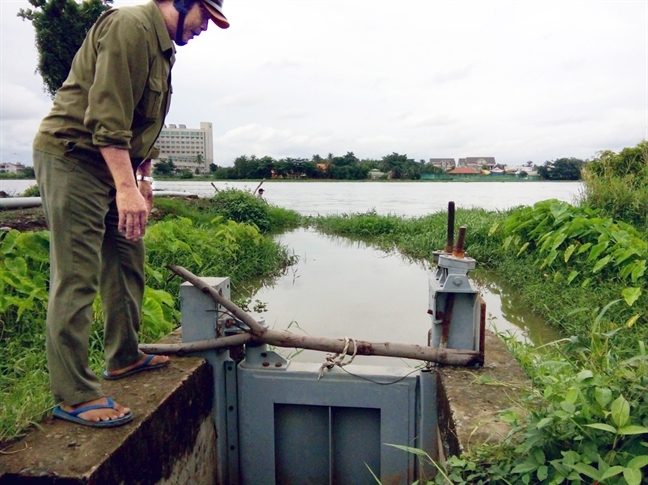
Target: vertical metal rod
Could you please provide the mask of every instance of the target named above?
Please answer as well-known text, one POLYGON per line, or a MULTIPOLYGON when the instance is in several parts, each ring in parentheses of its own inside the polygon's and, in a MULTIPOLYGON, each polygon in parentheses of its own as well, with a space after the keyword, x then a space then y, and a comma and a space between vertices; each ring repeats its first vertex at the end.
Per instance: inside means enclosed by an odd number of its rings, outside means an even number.
POLYGON ((454 241, 454 236, 455 214, 455 204, 452 200, 448 204, 448 211, 447 234, 447 240, 445 250, 446 253, 453 253, 454 241))
POLYGON ((453 256, 459 258, 463 258, 465 255, 464 246, 465 240, 466 226, 460 226, 459 233, 456 246, 453 252, 453 256))
POLYGON ((328 408, 328 422, 329 454, 329 485, 334 485, 333 481, 334 469, 334 465, 333 460, 334 462, 333 437, 333 431, 332 429, 333 425, 332 412, 332 408, 330 405, 328 408))

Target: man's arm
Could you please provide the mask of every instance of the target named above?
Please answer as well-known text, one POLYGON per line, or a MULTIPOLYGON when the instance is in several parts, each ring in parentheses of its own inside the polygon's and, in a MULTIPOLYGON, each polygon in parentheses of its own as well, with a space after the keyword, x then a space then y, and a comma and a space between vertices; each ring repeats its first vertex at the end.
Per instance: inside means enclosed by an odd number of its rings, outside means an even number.
POLYGON ((133 241, 139 240, 145 233, 148 214, 148 208, 145 199, 138 189, 133 172, 128 150, 112 147, 99 147, 113 177, 116 189, 116 201, 119 215, 118 230, 124 233, 126 238, 133 241))

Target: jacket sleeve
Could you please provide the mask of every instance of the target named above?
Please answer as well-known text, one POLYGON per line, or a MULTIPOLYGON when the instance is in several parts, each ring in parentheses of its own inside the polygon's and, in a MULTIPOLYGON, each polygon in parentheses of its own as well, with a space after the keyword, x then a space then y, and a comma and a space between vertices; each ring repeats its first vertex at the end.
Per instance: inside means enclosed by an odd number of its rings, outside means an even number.
POLYGON ((137 20, 117 13, 102 18, 102 25, 95 30, 93 40, 96 51, 96 58, 94 80, 88 94, 88 107, 85 114, 84 123, 92 132, 93 143, 97 146, 110 146, 125 149, 131 149, 132 125, 136 108, 142 96, 148 81, 149 67, 149 57, 145 27, 137 20))

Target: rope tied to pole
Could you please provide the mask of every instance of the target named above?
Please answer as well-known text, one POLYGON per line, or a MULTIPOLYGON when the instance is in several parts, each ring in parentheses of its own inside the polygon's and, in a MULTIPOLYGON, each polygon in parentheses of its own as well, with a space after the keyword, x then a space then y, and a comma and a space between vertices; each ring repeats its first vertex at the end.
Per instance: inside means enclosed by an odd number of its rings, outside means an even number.
POLYGON ((352 363, 357 353, 358 348, 356 340, 348 337, 344 337, 345 344, 341 353, 331 354, 326 354, 325 359, 320 368, 319 373, 318 380, 322 378, 325 370, 326 369, 330 370, 337 365, 341 368, 352 363), (344 362, 344 360, 347 356, 349 345, 352 341, 353 345, 353 353, 348 362, 344 362))

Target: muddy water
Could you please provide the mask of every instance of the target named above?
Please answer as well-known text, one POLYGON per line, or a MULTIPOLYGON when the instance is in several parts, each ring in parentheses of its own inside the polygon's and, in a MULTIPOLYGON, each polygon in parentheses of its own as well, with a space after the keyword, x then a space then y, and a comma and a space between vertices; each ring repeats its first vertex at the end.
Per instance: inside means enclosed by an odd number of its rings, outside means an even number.
MULTIPOLYGON (((369 341, 426 344, 431 321, 427 313, 429 296, 428 281, 432 271, 424 265, 407 261, 397 254, 386 254, 361 243, 342 238, 323 235, 308 229, 299 229, 279 236, 279 241, 292 249, 300 258, 299 263, 293 267, 271 287, 261 288, 252 299, 264 303, 267 311, 253 314, 256 318, 263 318, 271 328, 316 336, 335 338, 350 337, 369 341)), ((538 344, 560 338, 544 322, 516 307, 507 289, 502 289, 491 279, 484 279, 482 274, 480 289, 487 303, 488 323, 490 328, 516 335, 520 339, 538 344)), ((356 357, 355 363, 370 365, 415 365, 419 362, 377 357, 356 357)), ((322 352, 304 351, 297 356, 284 349, 281 354, 297 361, 320 362, 324 356, 322 352)))

